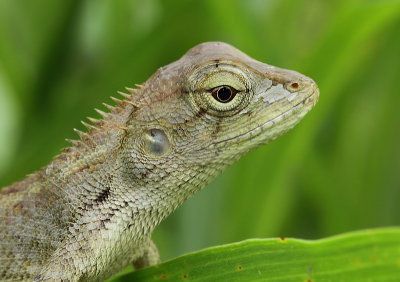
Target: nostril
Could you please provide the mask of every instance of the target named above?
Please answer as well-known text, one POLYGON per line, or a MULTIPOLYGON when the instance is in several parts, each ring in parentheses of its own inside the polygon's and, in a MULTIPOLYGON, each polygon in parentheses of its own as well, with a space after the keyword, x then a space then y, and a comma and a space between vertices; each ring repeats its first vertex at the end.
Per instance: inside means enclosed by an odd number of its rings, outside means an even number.
POLYGON ((289 83, 285 84, 285 88, 291 92, 294 93, 294 92, 298 92, 302 90, 304 86, 304 84, 298 81, 296 82, 287 82, 289 83))

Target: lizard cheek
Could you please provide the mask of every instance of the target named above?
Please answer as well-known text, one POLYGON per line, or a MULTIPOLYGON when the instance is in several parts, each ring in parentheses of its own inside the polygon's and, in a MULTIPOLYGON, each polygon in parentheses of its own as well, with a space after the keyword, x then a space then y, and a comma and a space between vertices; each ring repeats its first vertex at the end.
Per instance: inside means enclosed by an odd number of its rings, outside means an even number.
POLYGON ((168 137, 164 131, 160 129, 152 129, 145 131, 143 134, 143 148, 146 153, 153 157, 160 157, 168 153, 170 148, 170 142, 168 137))

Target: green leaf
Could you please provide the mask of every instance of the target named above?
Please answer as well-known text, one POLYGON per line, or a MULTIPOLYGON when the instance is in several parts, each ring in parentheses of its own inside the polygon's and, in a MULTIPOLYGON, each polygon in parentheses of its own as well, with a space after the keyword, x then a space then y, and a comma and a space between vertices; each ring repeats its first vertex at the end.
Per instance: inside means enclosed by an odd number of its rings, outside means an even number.
POLYGON ((113 281, 400 281, 400 228, 387 228, 383 229, 360 231, 314 241, 284 238, 268 239, 253 239, 231 244, 214 247, 182 256, 163 263, 118 277, 113 281))

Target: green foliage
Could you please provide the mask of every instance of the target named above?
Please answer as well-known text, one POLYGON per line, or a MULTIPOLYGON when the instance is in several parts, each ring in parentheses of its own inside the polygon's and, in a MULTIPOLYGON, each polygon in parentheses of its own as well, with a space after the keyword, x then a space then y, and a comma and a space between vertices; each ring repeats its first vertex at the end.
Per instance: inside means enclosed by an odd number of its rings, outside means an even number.
POLYGON ((256 239, 210 248, 174 259, 152 267, 117 277, 113 281, 252 281, 310 281, 399 281, 400 277, 400 228, 391 228, 356 232, 317 241, 307 241, 295 239, 256 239))
POLYGON ((110 101, 108 97, 124 87, 143 82, 158 68, 178 58, 188 49, 200 42, 216 40, 228 42, 255 58, 273 65, 296 70, 313 78, 320 86, 320 100, 316 107, 295 129, 268 145, 251 152, 181 207, 156 230, 154 237, 164 260, 194 250, 249 238, 287 236, 310 239, 323 237, 352 230, 400 224, 400 133, 399 88, 400 66, 400 0, 328 0, 234 0, 106 1, 75 0, 59 1, 43 0, 29 1, 1 0, 0 5, 0 187, 10 184, 46 164, 67 144, 63 139, 75 136, 71 128, 82 128, 79 122, 87 116, 95 116, 93 108, 110 101))

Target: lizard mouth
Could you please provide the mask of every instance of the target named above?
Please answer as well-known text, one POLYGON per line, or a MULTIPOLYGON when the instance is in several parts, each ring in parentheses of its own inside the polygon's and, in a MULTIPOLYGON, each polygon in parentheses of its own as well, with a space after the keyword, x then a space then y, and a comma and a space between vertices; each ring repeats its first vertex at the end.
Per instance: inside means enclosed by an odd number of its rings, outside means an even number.
POLYGON ((220 141, 213 144, 218 145, 222 143, 225 143, 233 141, 236 142, 244 141, 250 139, 260 136, 265 130, 270 125, 277 123, 281 120, 286 116, 288 116, 293 112, 303 107, 306 109, 296 118, 292 118, 291 126, 282 131, 280 134, 275 136, 271 139, 265 141, 271 141, 290 129, 298 123, 302 118, 306 114, 314 107, 318 100, 319 96, 319 88, 315 85, 312 92, 301 101, 292 107, 288 110, 280 114, 274 118, 251 130, 240 135, 220 141), (307 107, 304 106, 307 105, 307 107))

